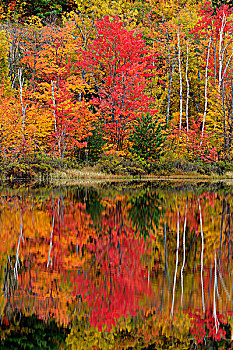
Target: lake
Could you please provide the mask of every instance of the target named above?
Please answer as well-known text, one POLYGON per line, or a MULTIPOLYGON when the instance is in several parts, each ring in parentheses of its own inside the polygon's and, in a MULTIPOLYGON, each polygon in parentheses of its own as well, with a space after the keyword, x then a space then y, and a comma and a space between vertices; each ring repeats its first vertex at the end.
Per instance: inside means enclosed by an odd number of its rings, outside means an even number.
POLYGON ((231 349, 233 318, 233 240, 233 188, 230 183, 186 182, 139 182, 135 181, 79 186, 25 185, 21 184, 5 185, 0 186, 0 308, 1 334, 0 349, 195 349, 231 349))

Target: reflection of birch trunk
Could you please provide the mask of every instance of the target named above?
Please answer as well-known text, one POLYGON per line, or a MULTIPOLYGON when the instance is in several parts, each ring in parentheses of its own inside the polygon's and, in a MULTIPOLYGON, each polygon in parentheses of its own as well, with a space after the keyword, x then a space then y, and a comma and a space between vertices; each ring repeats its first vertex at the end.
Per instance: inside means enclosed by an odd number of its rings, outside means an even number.
POLYGON ((202 145, 203 133, 204 135, 205 121, 207 112, 208 102, 208 68, 210 52, 210 48, 212 40, 212 38, 210 35, 209 42, 207 52, 206 64, 205 75, 205 103, 203 119, 202 128, 201 136, 201 140, 200 145, 202 145))
POLYGON ((217 266, 217 267, 221 283, 224 290, 228 299, 233 303, 233 302, 229 293, 227 290, 226 286, 223 279, 221 272, 218 265, 217 266))
POLYGON ((160 309, 162 313, 163 304, 164 294, 165 289, 166 275, 167 275, 168 282, 169 294, 170 294, 169 278, 169 274, 167 260, 167 249, 166 232, 166 222, 164 225, 164 233, 165 249, 165 267, 163 279, 163 289, 161 301, 161 305, 160 309))
MULTIPOLYGON (((165 248, 165 272, 167 272, 168 286, 169 284, 169 273, 168 269, 167 256, 167 245, 166 230, 166 224, 164 224, 164 232, 165 248)), ((169 289, 170 291, 170 288, 169 289)))
POLYGON ((8 298, 12 295, 13 295, 16 285, 16 281, 13 277, 12 271, 11 256, 8 255, 8 261, 5 269, 4 270, 4 276, 3 289, 2 289, 4 293, 4 297, 7 298, 8 298))
MULTIPOLYGON (((47 264, 47 268, 48 268, 51 258, 51 254, 53 239, 54 226, 55 222, 55 215, 54 202, 53 204, 53 213, 52 226, 50 240, 50 244, 49 255, 47 264)), ((58 214, 59 212, 59 201, 58 203, 58 214)))
POLYGON ((179 29, 177 32, 178 49, 178 57, 179 73, 180 89, 180 114, 179 127, 179 131, 181 131, 182 121, 182 80, 181 63, 181 53, 180 42, 180 38, 179 29))
POLYGON ((47 268, 48 268, 50 261, 51 257, 51 253, 53 238, 54 225, 55 219, 55 213, 53 214, 52 227, 51 231, 50 244, 49 255, 47 264, 47 268))
POLYGON ((213 300, 213 315, 215 322, 215 326, 216 334, 218 333, 219 327, 219 322, 217 317, 216 300, 217 284, 217 267, 216 252, 215 255, 215 264, 214 279, 214 283, 213 300))
POLYGON ((194 277, 196 269, 196 256, 197 248, 197 244, 195 241, 195 249, 194 260, 193 273, 192 280, 192 284, 191 291, 189 299, 189 306, 191 303, 191 301, 193 293, 194 277))
POLYGON ((208 299, 207 304, 208 302, 210 297, 211 287, 212 273, 212 263, 211 261, 210 267, 210 271, 209 286, 209 290, 208 299))
POLYGON ((201 210, 200 199, 199 201, 199 205, 200 221, 201 237, 202 242, 201 257, 201 281, 202 297, 203 313, 205 313, 205 307, 204 292, 203 275, 203 264, 204 248, 204 237, 203 232, 202 217, 201 210))
POLYGON ((14 278, 17 279, 18 279, 18 268, 20 268, 19 255, 19 249, 21 240, 21 238, 24 244, 23 231, 23 220, 22 213, 20 213, 21 224, 20 227, 20 232, 17 246, 16 259, 14 269, 14 278))
POLYGON ((176 263, 174 276, 173 289, 172 308, 171 306, 171 317, 173 318, 174 303, 175 295, 176 281, 178 266, 178 262, 179 246, 179 205, 178 207, 177 224, 177 240, 176 257, 176 263))
POLYGON ((225 199, 223 199, 223 206, 221 218, 221 233, 219 247, 219 259, 221 259, 221 245, 222 241, 223 227, 224 218, 225 210, 225 199))
POLYGON ((187 201, 186 199, 185 214, 184 224, 183 239, 183 262, 181 270, 181 308, 183 305, 183 274, 185 263, 185 243, 186 227, 187 210, 187 201))

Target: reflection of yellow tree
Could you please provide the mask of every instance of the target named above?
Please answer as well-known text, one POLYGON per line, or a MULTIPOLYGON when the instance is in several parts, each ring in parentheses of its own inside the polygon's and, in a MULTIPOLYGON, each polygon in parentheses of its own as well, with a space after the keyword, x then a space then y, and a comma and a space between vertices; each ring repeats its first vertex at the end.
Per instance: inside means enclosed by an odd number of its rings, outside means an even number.
POLYGON ((175 345, 180 341, 185 348, 189 335, 190 323, 194 317, 189 315, 188 311, 195 308, 203 321, 205 313, 214 314, 214 306, 217 316, 231 310, 231 277, 232 263, 228 256, 228 248, 231 241, 231 230, 229 224, 231 218, 232 198, 210 191, 203 192, 179 190, 173 192, 166 189, 151 189, 150 206, 160 206, 162 214, 159 218, 159 225, 152 221, 145 239, 136 232, 129 214, 135 201, 129 199, 137 194, 115 192, 112 196, 106 191, 99 195, 98 200, 101 204, 98 208, 98 216, 94 215, 85 198, 78 199, 71 194, 55 193, 42 200, 21 193, 16 196, 6 191, 0 202, 1 219, 0 224, 0 237, 1 267, 0 281, 3 286, 8 256, 12 257, 12 277, 18 252, 19 267, 17 264, 18 281, 15 285, 15 293, 8 298, 1 294, 2 307, 0 311, 3 316, 5 307, 10 302, 11 309, 19 309, 28 316, 35 313, 42 319, 48 320, 53 314, 58 323, 68 324, 72 321, 74 325, 66 343, 74 349, 79 340, 84 349, 95 347, 99 349, 124 348, 128 346, 137 348, 156 343, 156 348, 160 348, 171 334, 175 345))
POLYGON ((88 319, 89 311, 86 305, 82 303, 82 309, 75 313, 73 315, 75 321, 70 334, 67 338, 66 343, 72 350, 79 349, 124 349, 131 348, 140 349, 150 345, 156 346, 156 349, 163 349, 166 344, 166 348, 173 348, 176 346, 182 349, 188 349, 190 345, 190 336, 189 329, 191 324, 188 315, 179 311, 172 321, 169 315, 160 319, 153 309, 147 311, 144 319, 138 318, 130 318, 119 319, 116 325, 111 330, 107 332, 104 329, 101 331, 94 327, 91 327, 88 319))

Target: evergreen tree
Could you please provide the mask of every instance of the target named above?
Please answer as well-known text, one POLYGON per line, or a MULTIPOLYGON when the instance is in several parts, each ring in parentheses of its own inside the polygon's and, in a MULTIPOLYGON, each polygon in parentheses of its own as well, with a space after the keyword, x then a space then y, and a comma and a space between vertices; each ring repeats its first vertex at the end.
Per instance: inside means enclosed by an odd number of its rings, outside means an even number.
POLYGON ((132 147, 130 150, 132 154, 140 157, 149 162, 158 160, 163 153, 162 148, 165 137, 162 133, 162 126, 158 122, 158 118, 154 119, 148 112, 146 115, 142 115, 142 117, 138 117, 137 122, 133 131, 130 136, 130 140, 132 143, 132 147))
POLYGON ((89 137, 88 144, 88 149, 89 159, 91 162, 95 162, 98 161, 102 153, 102 149, 106 141, 104 138, 104 133, 102 129, 101 125, 97 125, 95 129, 92 132, 92 136, 89 137))

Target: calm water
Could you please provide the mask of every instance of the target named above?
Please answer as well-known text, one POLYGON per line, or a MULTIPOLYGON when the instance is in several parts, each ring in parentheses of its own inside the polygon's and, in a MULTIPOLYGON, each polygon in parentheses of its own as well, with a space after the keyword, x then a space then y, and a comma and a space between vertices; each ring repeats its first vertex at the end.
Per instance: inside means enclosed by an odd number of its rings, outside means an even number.
POLYGON ((15 185, 11 187, 0 187, 0 308, 1 334, 0 349, 199 349, 231 348, 233 317, 233 239, 233 187, 223 184, 148 183, 136 182, 132 183, 116 183, 91 187, 39 187, 15 185))

